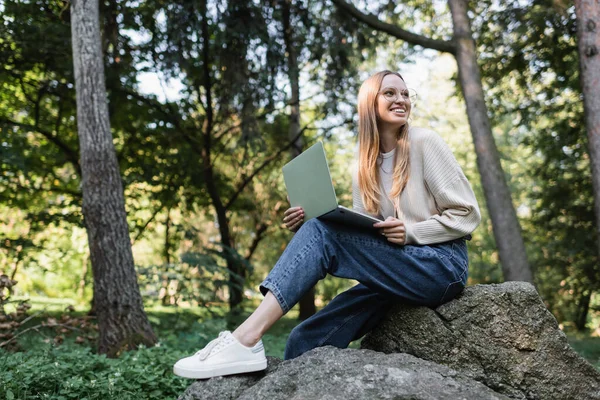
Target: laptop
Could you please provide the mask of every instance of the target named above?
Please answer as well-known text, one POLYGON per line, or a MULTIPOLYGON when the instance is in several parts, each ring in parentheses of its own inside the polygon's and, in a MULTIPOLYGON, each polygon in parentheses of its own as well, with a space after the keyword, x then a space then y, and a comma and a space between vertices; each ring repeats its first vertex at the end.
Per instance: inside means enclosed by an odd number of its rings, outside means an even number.
POLYGON ((383 220, 343 207, 338 204, 322 142, 319 141, 308 149, 283 166, 284 179, 290 202, 292 207, 302 207, 305 214, 304 221, 317 217, 327 220, 331 220, 360 227, 374 229, 373 224, 383 220))

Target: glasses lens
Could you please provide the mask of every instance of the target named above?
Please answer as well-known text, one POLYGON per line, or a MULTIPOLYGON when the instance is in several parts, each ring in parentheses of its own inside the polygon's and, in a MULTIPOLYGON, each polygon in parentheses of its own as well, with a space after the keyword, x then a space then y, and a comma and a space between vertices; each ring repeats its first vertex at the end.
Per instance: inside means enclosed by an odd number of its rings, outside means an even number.
POLYGON ((404 90, 401 94, 396 90, 392 88, 387 88, 381 92, 385 99, 390 102, 396 102, 401 97, 410 102, 415 103, 417 99, 417 92, 413 89, 408 89, 408 92, 404 90))
POLYGON ((415 103, 417 100, 417 94, 415 90, 413 89, 408 89, 409 95, 409 96, 411 103, 415 103))

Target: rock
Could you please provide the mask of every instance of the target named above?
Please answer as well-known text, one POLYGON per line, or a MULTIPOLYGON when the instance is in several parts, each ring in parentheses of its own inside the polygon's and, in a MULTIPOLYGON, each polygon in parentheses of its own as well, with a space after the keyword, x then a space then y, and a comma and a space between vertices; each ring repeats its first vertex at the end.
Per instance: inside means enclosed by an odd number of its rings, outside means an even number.
POLYGON ((223 377, 217 377, 206 380, 196 380, 177 400, 195 400, 199 399, 216 400, 230 400, 237 399, 243 391, 257 383, 258 381, 276 370, 282 361, 280 359, 272 357, 267 357, 268 361, 268 368, 264 371, 253 373, 234 375, 223 377))
POLYGON ((496 285, 478 285, 466 288, 463 293, 454 300, 435 309, 402 305, 394 306, 380 325, 364 338, 361 344, 363 348, 389 353, 409 353, 419 358, 448 366, 498 392, 517 399, 600 399, 600 373, 573 350, 568 344, 565 335, 558 327, 557 321, 546 308, 533 286, 523 282, 509 282, 496 285))
POLYGON ((229 399, 250 400, 258 399, 281 400, 301 399, 306 400, 381 400, 386 399, 405 400, 509 399, 505 396, 497 393, 478 382, 463 376, 450 368, 417 358, 407 354, 385 354, 369 350, 343 349, 329 346, 315 349, 295 359, 282 362, 262 375, 243 375, 235 377, 215 378, 205 381, 196 381, 180 399, 229 399))

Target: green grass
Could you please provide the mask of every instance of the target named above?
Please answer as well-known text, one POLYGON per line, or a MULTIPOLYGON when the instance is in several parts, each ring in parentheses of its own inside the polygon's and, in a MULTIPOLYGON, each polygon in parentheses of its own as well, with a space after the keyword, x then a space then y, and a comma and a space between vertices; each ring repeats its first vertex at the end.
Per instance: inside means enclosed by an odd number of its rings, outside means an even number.
POLYGON ((568 342, 575 351, 593 365, 600 371, 600 337, 592 337, 588 334, 580 333, 573 333, 567 335, 568 342))

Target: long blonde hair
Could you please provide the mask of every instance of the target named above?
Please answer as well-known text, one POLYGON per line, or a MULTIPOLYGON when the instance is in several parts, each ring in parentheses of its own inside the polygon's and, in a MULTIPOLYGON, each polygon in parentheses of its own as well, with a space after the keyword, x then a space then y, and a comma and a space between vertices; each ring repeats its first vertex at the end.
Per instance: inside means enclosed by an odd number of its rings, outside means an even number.
MULTIPOLYGON (((376 103, 381 84, 385 76, 392 74, 397 76, 404 80, 400 74, 388 70, 384 70, 373 75, 362 83, 358 96, 358 112, 359 118, 358 127, 359 135, 358 184, 361 193, 363 204, 367 212, 378 215, 381 211, 380 199, 381 193, 379 171, 377 161, 380 151, 380 140, 377 120, 376 103)), ((398 217, 402 214, 399 205, 400 193, 404 190, 409 178, 410 168, 409 157, 408 122, 399 129, 397 136, 397 145, 394 165, 393 184, 389 196, 398 217)))

